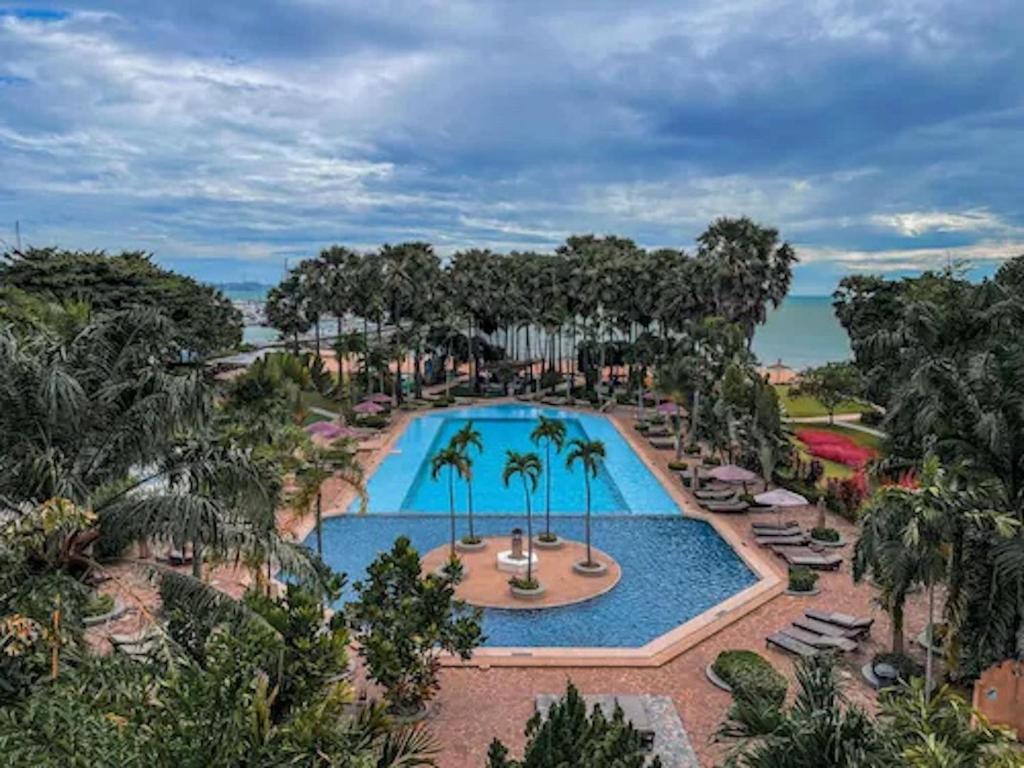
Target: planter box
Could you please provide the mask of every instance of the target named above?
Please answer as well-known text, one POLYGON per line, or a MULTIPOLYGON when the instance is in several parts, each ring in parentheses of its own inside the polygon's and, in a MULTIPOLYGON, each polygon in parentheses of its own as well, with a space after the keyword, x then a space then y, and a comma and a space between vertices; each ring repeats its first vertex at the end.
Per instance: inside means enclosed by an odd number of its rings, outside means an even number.
POLYGON ((542 598, 546 591, 545 587, 541 585, 534 589, 524 589, 510 585, 510 591, 514 598, 525 600, 530 600, 542 598))
POLYGON ((591 577, 597 577, 605 575, 608 569, 607 565, 603 563, 596 563, 596 567, 588 567, 584 565, 582 561, 578 561, 573 564, 573 571, 580 575, 591 577))

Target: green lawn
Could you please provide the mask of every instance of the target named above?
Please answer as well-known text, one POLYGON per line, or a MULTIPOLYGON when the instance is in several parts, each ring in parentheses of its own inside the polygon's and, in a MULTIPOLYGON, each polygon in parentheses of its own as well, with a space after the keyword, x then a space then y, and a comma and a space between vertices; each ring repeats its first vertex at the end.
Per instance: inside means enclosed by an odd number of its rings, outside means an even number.
MULTIPOLYGON (((303 407, 308 410, 310 407, 314 407, 330 411, 336 414, 340 412, 340 407, 338 402, 325 397, 317 392, 302 392, 300 396, 303 407)), ((323 420, 319 416, 314 420, 323 420)))
MULTIPOLYGON (((790 385, 774 385, 780 402, 785 409, 787 416, 794 418, 825 416, 829 415, 826 409, 816 398, 804 395, 790 396, 790 385)), ((864 403, 852 400, 841 403, 836 409, 835 414, 862 413, 871 410, 870 406, 864 403)))

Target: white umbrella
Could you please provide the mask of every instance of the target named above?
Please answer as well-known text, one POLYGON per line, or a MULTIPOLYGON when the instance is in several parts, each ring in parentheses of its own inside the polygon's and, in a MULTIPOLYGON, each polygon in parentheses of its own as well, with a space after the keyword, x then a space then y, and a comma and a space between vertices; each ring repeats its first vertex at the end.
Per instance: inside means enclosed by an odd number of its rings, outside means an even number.
POLYGON ((759 504, 774 507, 778 515, 778 522, 781 526, 781 509, 788 507, 808 506, 809 502, 804 496, 784 488, 778 488, 773 490, 764 492, 755 496, 754 499, 759 504))

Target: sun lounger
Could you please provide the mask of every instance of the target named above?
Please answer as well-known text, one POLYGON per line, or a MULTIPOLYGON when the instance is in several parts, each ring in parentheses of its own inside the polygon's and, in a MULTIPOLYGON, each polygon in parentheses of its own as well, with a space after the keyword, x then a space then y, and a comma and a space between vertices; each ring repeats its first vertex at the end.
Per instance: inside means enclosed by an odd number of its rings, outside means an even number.
POLYGON ((761 546, 799 546, 805 544, 809 541, 809 536, 803 532, 797 532, 799 533, 787 535, 761 535, 755 537, 755 543, 761 546))
POLYGON ((843 561, 842 557, 835 555, 827 555, 809 550, 805 553, 790 553, 786 552, 780 553, 789 565, 794 566, 802 566, 818 570, 838 570, 843 561))
POLYGON ((835 649, 847 652, 857 651, 858 646, 857 642, 847 637, 839 637, 812 632, 798 626, 792 625, 781 630, 781 633, 815 648, 824 649, 835 649))
POLYGON ((857 630, 844 629, 839 627, 804 616, 797 616, 792 622, 794 626, 820 635, 832 637, 853 639, 859 636, 857 630))
POLYGON ((675 446, 675 442, 674 438, 664 437, 649 437, 648 441, 653 448, 660 450, 674 450, 675 446))
POLYGON ((732 488, 725 489, 699 490, 694 491, 694 495, 699 499, 715 501, 725 501, 736 497, 736 491, 732 488))
POLYGON ((803 657, 811 657, 817 655, 818 651, 813 647, 782 633, 776 633, 766 637, 766 645, 772 646, 789 653, 803 657))
POLYGON ((666 426, 650 426, 646 433, 648 437, 671 437, 672 435, 671 431, 666 426))
POLYGON ((809 618, 836 625, 845 629, 854 630, 863 630, 866 634, 874 623, 874 619, 865 617, 856 617, 848 614, 837 612, 824 611, 816 609, 807 609, 804 614, 809 618))
POLYGON ((709 511, 720 513, 741 513, 746 511, 750 507, 747 503, 736 500, 728 501, 706 501, 702 502, 702 506, 709 511))
POLYGON ((755 522, 751 524, 751 529, 754 533, 759 535, 764 534, 769 534, 772 532, 790 532, 802 530, 798 522, 794 520, 779 524, 759 522, 755 522))

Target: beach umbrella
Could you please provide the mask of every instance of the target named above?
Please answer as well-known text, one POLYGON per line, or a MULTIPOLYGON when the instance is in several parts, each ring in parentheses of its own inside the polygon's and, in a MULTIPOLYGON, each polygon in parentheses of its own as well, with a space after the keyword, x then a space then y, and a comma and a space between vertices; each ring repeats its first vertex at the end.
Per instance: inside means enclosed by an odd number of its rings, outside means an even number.
POLYGON ((364 398, 364 400, 380 404, 393 405, 395 400, 392 396, 385 393, 374 393, 364 398))
POLYGON ((675 416, 677 413, 681 416, 686 415, 687 413, 686 409, 682 406, 670 401, 662 402, 657 408, 657 411, 661 414, 675 416))
POLYGON ((386 410, 382 406, 373 401, 367 400, 354 406, 353 411, 359 414, 378 414, 386 410))
POLYGON ((759 504, 766 506, 781 507, 790 507, 805 506, 810 503, 805 497, 801 495, 784 488, 777 488, 754 496, 755 501, 759 504))
POLYGON ((330 440, 338 438, 343 428, 341 426, 325 421, 319 421, 311 424, 306 427, 306 431, 309 435, 322 437, 330 440))
POLYGON ((358 438, 364 436, 364 431, 350 426, 343 426, 338 428, 338 432, 334 439, 347 438, 358 438))
POLYGON ((761 479, 756 473, 734 464, 729 464, 712 468, 708 474, 713 478, 720 481, 730 483, 742 483, 744 493, 747 492, 746 484, 761 479))
POLYGON ((784 488, 779 488, 756 495, 754 498, 757 503, 762 505, 774 507, 777 513, 778 519, 778 523, 781 527, 781 512, 783 508, 792 507, 805 506, 811 503, 803 496, 784 488))

